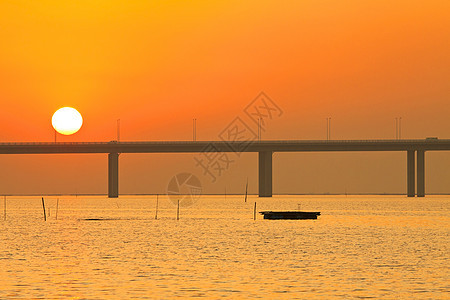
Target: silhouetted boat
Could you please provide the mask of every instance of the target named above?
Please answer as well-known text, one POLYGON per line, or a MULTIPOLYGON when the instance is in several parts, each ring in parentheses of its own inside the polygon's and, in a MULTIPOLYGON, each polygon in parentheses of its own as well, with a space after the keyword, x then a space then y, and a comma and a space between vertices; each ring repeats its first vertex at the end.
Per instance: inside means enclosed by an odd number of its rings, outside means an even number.
POLYGON ((262 214, 265 220, 266 219, 273 219, 271 220, 278 219, 317 219, 317 216, 321 215, 320 214, 320 212, 314 212, 294 211, 263 211, 259 213, 262 214))

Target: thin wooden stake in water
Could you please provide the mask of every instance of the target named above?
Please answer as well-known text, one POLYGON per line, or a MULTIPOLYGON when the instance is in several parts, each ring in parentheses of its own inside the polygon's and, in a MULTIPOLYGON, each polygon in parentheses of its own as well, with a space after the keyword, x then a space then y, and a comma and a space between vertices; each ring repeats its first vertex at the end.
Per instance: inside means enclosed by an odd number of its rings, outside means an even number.
POLYGON ((6 196, 4 196, 4 219, 6 222, 6 196))
POLYGON ((179 208, 180 200, 178 200, 177 209, 177 220, 179 220, 179 208))
POLYGON ((254 210, 253 219, 256 220, 256 201, 254 204, 254 210))
POLYGON ((48 220, 47 219, 46 216, 46 212, 45 207, 44 198, 42 197, 43 212, 44 216, 44 221, 48 220))
POLYGON ((245 202, 247 202, 248 188, 248 176, 247 179, 245 193, 245 202))
POLYGON ((57 198, 56 211, 56 221, 58 218, 58 214, 59 202, 59 198, 57 198))
POLYGON ((155 217, 155 221, 157 219, 158 211, 158 206, 159 202, 158 204, 159 201, 158 196, 159 196, 157 193, 156 198, 156 204, 155 217))

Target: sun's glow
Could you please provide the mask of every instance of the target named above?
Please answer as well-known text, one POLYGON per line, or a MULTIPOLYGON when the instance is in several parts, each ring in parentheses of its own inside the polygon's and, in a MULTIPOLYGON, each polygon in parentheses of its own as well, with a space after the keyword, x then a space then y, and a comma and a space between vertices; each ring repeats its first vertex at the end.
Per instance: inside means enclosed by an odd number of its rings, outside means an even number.
POLYGON ((71 107, 64 107, 59 109, 53 114, 52 121, 52 125, 55 130, 59 133, 65 135, 70 135, 75 133, 81 128, 83 121, 81 114, 75 109, 71 107))

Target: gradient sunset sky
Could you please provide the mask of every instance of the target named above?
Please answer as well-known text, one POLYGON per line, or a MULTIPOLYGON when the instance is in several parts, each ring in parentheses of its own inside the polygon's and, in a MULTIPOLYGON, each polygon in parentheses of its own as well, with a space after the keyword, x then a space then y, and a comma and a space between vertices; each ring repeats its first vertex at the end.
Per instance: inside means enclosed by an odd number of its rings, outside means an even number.
MULTIPOLYGON (((395 117, 402 117, 402 138, 450 137, 450 1, 108 1, 0 1, 0 142, 51 142, 55 138, 50 118, 59 107, 68 106, 78 109, 84 118, 83 127, 76 135, 57 138, 62 142, 85 141, 108 141, 116 139, 116 120, 121 119, 121 141, 156 140, 192 140, 192 119, 197 118, 197 140, 217 140, 220 132, 237 116, 245 116, 244 109, 262 90, 283 110, 283 115, 268 125, 262 139, 326 139, 326 117, 332 117, 332 139, 395 139, 395 117)), ((368 153, 298 154, 274 154, 274 192, 386 192, 403 193, 406 188, 406 153, 368 153)), ((0 159, 0 193, 106 193, 106 155, 2 155, 0 159)), ((162 193, 171 177, 180 171, 194 172, 202 179, 202 171, 195 167, 192 154, 174 155, 122 155, 120 159, 120 193, 162 193)), ((256 192, 257 154, 245 154, 214 184, 203 178, 205 192, 242 192, 243 181, 250 177, 251 191, 256 192)), ((450 153, 427 153, 427 192, 450 192, 450 153)))

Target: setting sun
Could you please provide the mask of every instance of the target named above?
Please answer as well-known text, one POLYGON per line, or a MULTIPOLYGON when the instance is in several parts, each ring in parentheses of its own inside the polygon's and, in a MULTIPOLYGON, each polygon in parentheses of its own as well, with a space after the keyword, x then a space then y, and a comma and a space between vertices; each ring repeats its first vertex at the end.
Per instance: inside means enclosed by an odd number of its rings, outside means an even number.
POLYGON ((75 133, 81 128, 83 121, 81 114, 75 109, 71 107, 64 107, 59 109, 53 114, 52 121, 52 125, 55 130, 59 133, 65 135, 70 135, 75 133))

